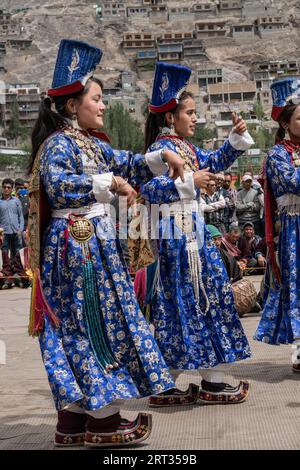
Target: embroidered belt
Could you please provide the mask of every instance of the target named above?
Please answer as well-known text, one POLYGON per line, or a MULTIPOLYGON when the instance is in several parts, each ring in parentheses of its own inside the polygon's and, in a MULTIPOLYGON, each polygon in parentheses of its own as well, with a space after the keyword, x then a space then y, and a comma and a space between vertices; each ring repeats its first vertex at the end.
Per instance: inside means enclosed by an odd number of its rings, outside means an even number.
POLYGON ((69 208, 53 210, 51 214, 53 218, 64 218, 69 220, 69 230, 71 235, 76 241, 81 242, 87 242, 93 236, 94 232, 94 227, 90 219, 101 216, 106 216, 109 214, 110 206, 109 204, 99 203, 94 203, 89 206, 85 206, 80 208, 69 208))
POLYGON ((281 196, 277 198, 276 199, 277 204, 279 213, 286 213, 289 215, 300 215, 300 196, 299 196, 295 194, 288 193, 281 196))
POLYGON ((54 218, 62 218, 69 219, 71 215, 77 216, 81 216, 87 219, 92 219, 92 218, 110 214, 110 204, 99 203, 95 203, 88 206, 78 208, 74 208, 56 209, 52 211, 51 216, 54 218))

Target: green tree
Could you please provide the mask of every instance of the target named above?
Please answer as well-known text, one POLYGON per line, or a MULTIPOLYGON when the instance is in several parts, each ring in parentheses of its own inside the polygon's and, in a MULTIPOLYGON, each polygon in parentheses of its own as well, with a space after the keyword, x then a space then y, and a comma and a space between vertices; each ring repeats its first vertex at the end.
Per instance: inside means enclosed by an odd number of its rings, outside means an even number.
POLYGON ((15 144, 18 140, 23 141, 27 139, 28 139, 29 134, 29 130, 24 126, 20 123, 19 106, 17 100, 15 99, 12 104, 11 111, 11 115, 9 124, 8 128, 5 133, 5 135, 8 139, 13 140, 15 144))
POLYGON ((255 125, 248 125, 248 129, 255 143, 253 147, 261 149, 263 152, 267 152, 269 148, 273 146, 274 144, 274 136, 272 132, 271 133, 269 129, 262 126, 257 128, 255 125))
POLYGON ((255 105, 254 103, 254 108, 253 108, 256 115, 259 120, 261 121, 264 117, 265 116, 262 104, 258 101, 256 101, 255 105))
POLYGON ((113 147, 121 149, 130 150, 136 153, 143 151, 144 139, 140 124, 137 120, 133 119, 129 112, 125 109, 121 103, 117 103, 106 110, 104 124, 104 128, 110 139, 113 147))
POLYGON ((196 126, 196 129, 193 137, 189 139, 193 144, 199 147, 203 146, 204 141, 213 139, 215 136, 215 131, 206 127, 204 127, 196 126))

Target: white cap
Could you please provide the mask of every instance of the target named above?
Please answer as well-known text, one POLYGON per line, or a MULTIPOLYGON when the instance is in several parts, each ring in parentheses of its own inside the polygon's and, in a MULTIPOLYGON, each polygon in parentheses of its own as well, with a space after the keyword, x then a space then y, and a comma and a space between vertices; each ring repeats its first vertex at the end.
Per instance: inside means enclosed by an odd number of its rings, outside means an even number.
POLYGON ((246 174, 246 176, 245 174, 242 178, 243 183, 245 181, 251 180, 252 182, 253 179, 251 175, 246 174))

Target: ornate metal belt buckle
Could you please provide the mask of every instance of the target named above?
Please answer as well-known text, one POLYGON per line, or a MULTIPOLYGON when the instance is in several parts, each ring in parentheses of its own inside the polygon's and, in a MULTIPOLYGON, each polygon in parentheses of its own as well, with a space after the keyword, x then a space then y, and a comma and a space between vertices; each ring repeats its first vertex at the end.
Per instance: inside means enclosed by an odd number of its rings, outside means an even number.
POLYGON ((72 220, 70 224, 70 232, 73 238, 79 242, 85 242, 89 240, 93 236, 94 232, 94 227, 90 220, 89 220, 85 218, 77 218, 79 219, 72 220))

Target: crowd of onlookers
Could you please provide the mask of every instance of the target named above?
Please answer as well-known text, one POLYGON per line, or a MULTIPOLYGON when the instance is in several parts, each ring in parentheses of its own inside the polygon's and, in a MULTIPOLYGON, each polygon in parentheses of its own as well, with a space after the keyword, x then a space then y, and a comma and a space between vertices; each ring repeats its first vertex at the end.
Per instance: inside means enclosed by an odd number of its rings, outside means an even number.
POLYGON ((258 181, 254 180, 251 173, 244 174, 241 180, 241 186, 238 190, 232 187, 232 173, 218 173, 216 177, 208 182, 206 194, 201 194, 200 206, 203 213, 206 224, 211 225, 217 228, 222 239, 222 249, 227 252, 236 260, 240 268, 250 274, 262 271, 266 263, 266 244, 264 236, 264 199, 263 190, 258 181))
POLYGON ((28 187, 28 182, 20 178, 14 181, 10 178, 5 178, 2 182, 2 193, 0 201, 0 289, 8 289, 17 286, 25 288, 30 286, 31 282, 28 261, 28 250, 26 240, 26 229, 28 221, 29 206, 28 187))

